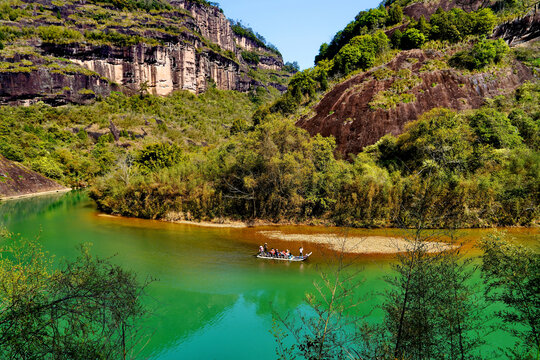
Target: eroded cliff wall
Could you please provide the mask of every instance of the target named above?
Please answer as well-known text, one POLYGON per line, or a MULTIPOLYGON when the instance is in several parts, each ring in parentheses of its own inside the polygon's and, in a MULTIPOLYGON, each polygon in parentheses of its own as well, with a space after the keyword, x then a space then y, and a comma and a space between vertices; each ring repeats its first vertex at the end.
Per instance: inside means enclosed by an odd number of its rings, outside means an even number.
MULTIPOLYGON (((177 90, 185 90, 197 93, 204 92, 210 85, 225 90, 248 91, 259 86, 274 86, 261 83, 249 76, 251 70, 281 70, 283 63, 280 54, 255 46, 261 55, 259 65, 250 64, 243 59, 242 52, 253 48, 253 44, 234 33, 230 23, 219 8, 204 2, 189 0, 172 0, 169 7, 155 12, 144 13, 137 10, 117 9, 112 5, 90 1, 66 2, 60 8, 57 1, 39 0, 39 6, 30 0, 25 1, 12 7, 26 15, 9 24, 15 36, 9 51, 0 51, 0 102, 9 104, 42 101, 54 104, 69 102, 82 103, 98 96, 107 96, 112 90, 134 93, 144 90, 155 95, 167 95, 177 90), (29 41, 27 35, 19 38, 26 28, 32 28, 29 41), (67 62, 71 71, 63 71, 67 62), (26 57, 22 64, 17 57, 26 57)), ((9 23, 0 19, 0 26, 9 23)))
POLYGON ((314 109, 314 114, 304 117, 298 121, 297 125, 305 129, 312 135, 335 136, 337 144, 337 150, 344 155, 359 153, 365 146, 374 144, 383 136, 387 134, 398 135, 402 133, 406 124, 416 119, 422 114, 436 107, 443 107, 458 110, 475 109, 485 103, 485 99, 514 90, 524 82, 533 78, 533 74, 531 70, 517 61, 508 66, 470 74, 447 66, 442 61, 444 54, 434 51, 412 50, 401 52, 397 57, 387 64, 356 76, 336 86, 326 94, 314 109), (396 105, 390 101, 396 90, 404 84, 408 84, 409 88, 402 92, 411 96, 409 102, 399 100, 396 105))

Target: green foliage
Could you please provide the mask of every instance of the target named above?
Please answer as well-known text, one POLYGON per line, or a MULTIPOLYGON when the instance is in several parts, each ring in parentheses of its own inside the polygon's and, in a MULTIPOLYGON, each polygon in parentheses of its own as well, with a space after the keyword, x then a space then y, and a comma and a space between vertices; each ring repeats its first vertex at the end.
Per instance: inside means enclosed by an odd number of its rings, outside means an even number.
POLYGON ((257 65, 260 61, 259 55, 255 52, 251 51, 243 51, 241 54, 242 58, 249 63, 257 65))
POLYGON ((131 35, 123 34, 113 30, 108 31, 104 32, 95 30, 85 32, 85 38, 91 41, 95 41, 101 43, 109 43, 118 46, 130 46, 140 44, 138 43, 159 44, 155 39, 144 38, 138 35, 131 35))
POLYGON ((148 172, 170 167, 176 164, 181 158, 182 153, 180 148, 177 145, 168 143, 156 144, 148 145, 141 150, 135 160, 135 163, 148 172))
POLYGON ((65 261, 54 270, 50 255, 43 251, 37 241, 26 241, 4 231, 0 236, 1 249, 0 266, 0 357, 7 359, 47 359, 51 358, 90 359, 99 359, 122 358, 124 354, 128 354, 139 339, 136 322, 144 313, 141 301, 143 286, 139 284, 134 275, 105 260, 93 257, 89 252, 88 247, 82 246, 79 257, 74 261, 65 261))
POLYGON ((430 18, 431 32, 431 38, 437 40, 447 40, 451 42, 457 42, 463 40, 466 36, 471 35, 487 36, 492 32, 497 20, 491 9, 486 8, 473 12, 468 13, 459 8, 455 8, 447 12, 442 11, 438 11, 430 18))
MULTIPOLYGON (((120 143, 129 148, 142 148, 141 144, 169 143, 180 144, 194 144, 192 151, 202 151, 205 147, 199 145, 214 146, 228 139, 233 121, 243 121, 248 127, 252 124, 250 119, 257 105, 253 103, 248 95, 235 92, 212 89, 203 94, 196 96, 188 92, 177 92, 168 97, 146 96, 142 98, 138 95, 129 97, 119 94, 113 94, 104 101, 89 105, 71 105, 60 107, 50 107, 40 103, 27 107, 0 106, 0 153, 12 160, 19 161, 43 174, 48 175, 71 187, 86 187, 98 176, 104 175, 127 150, 117 145, 108 128, 110 118, 121 133, 120 143), (161 125, 154 119, 167 119, 166 126, 161 125), (140 129, 145 128, 146 136, 140 129)), ((272 96, 263 89, 259 90, 261 102, 272 100, 272 96)))
POLYGON ((145 11, 171 9, 171 5, 166 1, 162 0, 93 0, 91 1, 97 4, 104 3, 109 4, 120 10, 124 9, 129 10, 143 10, 145 11))
POLYGON ((510 50, 505 41, 501 39, 495 40, 482 40, 474 45, 470 51, 462 51, 455 54, 450 60, 450 64, 455 67, 465 68, 471 70, 481 69, 489 65, 500 63, 504 57, 510 50))
POLYGON ((494 109, 481 109, 474 114, 470 119, 470 123, 478 138, 479 142, 492 146, 497 149, 504 148, 513 148, 523 143, 519 133, 518 128, 514 127, 506 115, 501 113, 494 109))
POLYGON ((483 251, 481 271, 486 287, 485 294, 488 301, 504 305, 503 310, 495 314, 507 324, 520 324, 519 328, 512 325, 509 332, 519 340, 519 344, 522 348, 520 358, 532 358, 538 355, 540 347, 540 286, 540 254, 522 246, 516 245, 506 239, 505 233, 496 233, 484 239, 481 245, 483 251))
POLYGON ((394 81, 388 90, 377 93, 373 98, 369 105, 374 109, 384 109, 386 110, 391 109, 402 103, 407 103, 415 101, 416 99, 415 95, 407 92, 421 83, 421 78, 412 75, 410 70, 403 69, 396 73, 398 74, 378 71, 373 74, 375 78, 394 76, 394 81))
POLYGON ((282 69, 290 73, 295 73, 299 71, 300 69, 298 62, 294 61, 295 62, 286 62, 283 68, 282 69))
POLYGON ((426 41, 426 37, 423 33, 418 30, 414 28, 409 28, 405 32, 401 38, 400 45, 402 49, 409 49, 418 48, 422 46, 426 41))
POLYGON ((388 49, 389 40, 382 30, 372 35, 364 35, 353 38, 347 45, 340 49, 334 60, 334 67, 331 71, 346 74, 357 69, 366 69, 371 67, 374 65, 376 57, 388 49))
POLYGON ((391 42, 392 46, 394 49, 398 49, 401 48, 401 41, 403 37, 403 34, 401 30, 397 29, 396 29, 391 36, 391 42))
MULTIPOLYGON (((444 109, 434 109, 406 127, 406 132, 398 137, 387 136, 355 157, 351 163, 338 160, 332 155, 336 145, 332 138, 311 137, 288 120, 269 114, 267 106, 259 109, 258 122, 251 130, 240 120, 234 121, 229 133, 236 135, 204 154, 185 152, 181 159, 167 168, 157 169, 139 176, 126 177, 120 167, 91 190, 102 210, 131 216, 166 217, 176 214, 182 218, 209 219, 224 217, 247 219, 258 218, 299 221, 316 218, 340 225, 365 226, 412 225, 416 215, 412 211, 420 199, 427 199, 424 226, 440 227, 452 222, 453 226, 477 226, 529 224, 538 219, 540 191, 538 181, 539 153, 533 148, 527 148, 506 114, 490 107, 465 115, 444 109)), ((538 110, 538 86, 526 85, 516 95, 505 100, 515 122, 534 139, 530 121, 522 120, 533 116, 538 110)), ((381 76, 395 76, 394 95, 406 90, 418 82, 406 71, 387 74, 381 69, 381 76)), ((299 88, 309 93, 310 78, 301 73, 299 88)))
POLYGON ((393 25, 401 23, 403 19, 403 11, 402 7, 398 5, 393 5, 395 6, 391 6, 388 12, 387 26, 388 25, 393 25))
POLYGON ((37 34, 43 41, 53 43, 68 43, 76 41, 83 39, 83 35, 77 30, 61 26, 49 25, 51 26, 41 26, 37 28, 37 34))
POLYGON ((382 5, 379 8, 371 9, 367 11, 360 12, 355 18, 355 20, 347 25, 344 30, 338 32, 326 47, 324 43, 321 47, 319 53, 315 58, 315 62, 316 64, 323 60, 330 60, 334 58, 342 48, 348 44, 354 37, 365 34, 369 31, 373 31, 384 27, 387 21, 388 14, 386 10, 382 5))
POLYGON ((278 50, 275 46, 267 42, 265 38, 261 35, 253 30, 253 29, 242 24, 242 22, 229 19, 231 26, 233 32, 237 35, 248 39, 254 42, 258 46, 264 49, 266 49, 278 55, 281 55, 278 50))
POLYGON ((427 240, 433 241, 433 235, 424 234, 421 230, 407 237, 408 242, 407 251, 397 255, 397 261, 393 266, 393 273, 386 278, 390 286, 386 293, 383 308, 385 312, 384 328, 387 344, 393 354, 392 359, 433 359, 444 353, 447 359, 472 359, 482 341, 478 332, 482 331, 482 322, 486 320, 480 317, 479 297, 475 293, 472 280, 474 271, 470 269, 470 261, 464 260, 459 254, 459 249, 438 249, 436 243, 428 243, 427 240), (434 246, 436 253, 430 255, 430 246, 434 246))

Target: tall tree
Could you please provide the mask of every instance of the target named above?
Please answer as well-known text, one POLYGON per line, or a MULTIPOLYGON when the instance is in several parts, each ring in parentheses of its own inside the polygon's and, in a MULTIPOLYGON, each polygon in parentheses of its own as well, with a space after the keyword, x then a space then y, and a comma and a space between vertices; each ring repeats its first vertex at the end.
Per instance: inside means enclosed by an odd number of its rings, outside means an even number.
POLYGON ((481 246, 484 253, 482 257, 482 274, 486 287, 485 294, 487 299, 492 302, 505 304, 505 308, 496 314, 508 325, 507 330, 521 341, 522 350, 519 356, 528 357, 537 359, 540 355, 540 254, 522 246, 514 244, 508 241, 503 233, 496 233, 483 240, 481 246))
POLYGON ((463 261, 459 254, 459 247, 436 247, 431 241, 436 239, 433 234, 427 234, 423 231, 417 231, 410 240, 410 246, 406 252, 398 254, 393 275, 386 278, 390 285, 383 308, 385 312, 385 329, 389 335, 388 340, 395 359, 453 359, 457 360, 474 359, 474 351, 482 342, 475 334, 481 323, 481 309, 477 307, 471 280, 473 272, 468 261, 463 261))

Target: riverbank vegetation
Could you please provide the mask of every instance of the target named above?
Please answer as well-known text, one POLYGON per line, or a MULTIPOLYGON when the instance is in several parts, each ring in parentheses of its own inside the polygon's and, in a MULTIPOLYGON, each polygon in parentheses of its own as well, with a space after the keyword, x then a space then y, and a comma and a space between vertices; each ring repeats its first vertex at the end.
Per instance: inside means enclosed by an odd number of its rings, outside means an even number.
MULTIPOLYGON (((340 254, 330 272, 321 269, 321 279, 316 283, 314 292, 306 295, 308 311, 304 309, 285 317, 277 313, 273 332, 277 342, 276 350, 279 359, 341 359, 345 358, 371 360, 398 359, 490 359, 497 358, 531 360, 540 355, 538 313, 540 309, 538 286, 540 278, 540 254, 510 241, 503 233, 495 233, 480 242, 484 252, 480 260, 481 280, 475 273, 477 267, 472 265, 473 259, 462 256, 460 246, 443 249, 438 253, 427 253, 424 240, 433 240, 434 234, 418 229, 408 237, 410 244, 408 251, 398 255, 392 271, 387 276, 387 287, 382 296, 382 303, 379 307, 384 317, 378 324, 368 320, 369 313, 359 313, 358 306, 361 302, 355 289, 362 284, 361 273, 340 254), (486 335, 494 331, 506 331, 512 340, 497 347, 486 347, 486 335)), ((445 235, 445 241, 452 240, 452 231, 445 235)))
POLYGON ((311 137, 290 120, 274 115, 255 126, 235 125, 231 137, 219 145, 202 151, 179 150, 173 145, 161 144, 161 152, 157 153, 150 147, 130 152, 106 176, 99 178, 90 191, 101 210, 121 215, 151 218, 206 220, 225 218, 245 220, 261 218, 274 221, 324 223, 352 226, 405 226, 411 222, 411 208, 420 196, 430 199, 433 212, 426 215, 427 224, 432 227, 444 227, 447 223, 440 211, 452 211, 462 227, 529 225, 538 221, 539 124, 537 117, 540 100, 540 85, 527 83, 510 96, 496 98, 487 106, 475 111, 460 113, 444 109, 434 109, 409 125, 404 134, 397 137, 386 136, 348 161, 334 157, 335 143, 333 138, 311 137), (155 166, 150 170, 136 159, 146 158, 150 155, 155 166), (169 160, 174 152, 177 162, 172 164, 169 160))
POLYGON ((141 327, 138 322, 144 314, 141 298, 145 286, 137 281, 134 274, 128 272, 106 260, 93 257, 86 246, 81 247, 80 255, 73 261, 67 261, 54 267, 52 258, 44 251, 37 241, 27 241, 0 228, 0 358, 7 359, 123 359, 132 357, 134 348, 145 335, 137 330, 141 327))

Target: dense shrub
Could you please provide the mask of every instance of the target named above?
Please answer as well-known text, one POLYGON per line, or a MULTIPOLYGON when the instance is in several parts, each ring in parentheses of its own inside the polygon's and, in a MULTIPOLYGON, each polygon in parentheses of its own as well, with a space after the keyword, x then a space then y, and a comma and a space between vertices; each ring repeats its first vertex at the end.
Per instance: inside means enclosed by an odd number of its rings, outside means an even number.
MULTIPOLYGON (((539 217, 538 151, 526 145, 534 143, 535 129, 530 120, 539 111, 538 86, 526 85, 513 97, 499 100, 508 110, 486 107, 468 115, 445 109, 433 109, 408 126, 398 138, 388 135, 353 158, 351 163, 334 158, 335 142, 333 138, 311 137, 303 130, 295 126, 292 120, 270 114, 249 131, 239 122, 234 137, 205 153, 188 153, 170 167, 157 169, 139 176, 126 176, 126 168, 119 167, 108 177, 103 178, 92 191, 101 208, 111 212, 148 217, 178 217, 201 219, 224 217, 247 219, 256 218, 299 221, 316 219, 339 225, 368 226, 410 225, 417 214, 411 212, 423 200, 426 207, 423 225, 432 227, 449 226, 481 226, 529 224, 539 217), (528 134, 525 144, 517 132, 528 134)), ((398 74, 399 79, 412 80, 404 74, 398 74)))
POLYGON ((372 35, 364 35, 355 37, 345 46, 339 51, 334 60, 334 65, 333 72, 339 72, 346 74, 357 69, 365 69, 370 68, 374 64, 376 57, 386 50, 388 48, 389 40, 382 30, 372 35))
POLYGON ((161 143, 157 144, 148 145, 139 152, 134 162, 141 167, 144 171, 149 172, 164 168, 170 167, 176 164, 181 159, 182 151, 177 145, 168 143, 161 143))
POLYGON ((422 46, 426 41, 426 37, 423 33, 416 29, 412 28, 406 30, 400 40, 400 45, 402 49, 409 49, 418 48, 422 46))
POLYGON ((68 43, 74 41, 81 40, 84 36, 78 31, 67 27, 50 25, 51 26, 42 26, 38 27, 37 32, 38 36, 45 42, 58 43, 68 43))
POLYGON ((472 49, 467 51, 467 50, 456 53, 450 60, 450 64, 456 67, 465 68, 471 70, 481 69, 488 65, 499 63, 509 51, 509 48, 503 39, 489 40, 481 40, 481 41, 474 45, 472 49))
POLYGON ((514 148, 522 143, 522 139, 519 135, 518 129, 514 126, 512 124, 506 115, 494 109, 481 109, 474 114, 470 119, 471 126, 474 130, 478 138, 478 141, 484 144, 490 145, 496 148, 514 148))
POLYGON ((397 5, 393 6, 391 6, 388 12, 387 25, 393 25, 401 23, 403 18, 403 11, 401 6, 397 5))
POLYGON ((257 65, 260 61, 259 55, 255 52, 249 51, 243 51, 241 54, 242 58, 249 63, 257 65))

